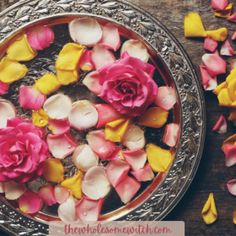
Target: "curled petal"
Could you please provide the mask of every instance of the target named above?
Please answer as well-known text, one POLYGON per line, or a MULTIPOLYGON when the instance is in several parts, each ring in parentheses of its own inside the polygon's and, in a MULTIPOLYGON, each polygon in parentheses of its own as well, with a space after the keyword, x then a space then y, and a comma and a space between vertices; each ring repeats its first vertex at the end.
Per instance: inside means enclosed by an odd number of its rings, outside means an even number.
POLYGON ((40 211, 43 206, 43 201, 40 196, 36 193, 30 191, 26 191, 19 199, 18 201, 19 205, 19 209, 24 213, 29 214, 34 214, 40 211))
POLYGON ((149 62, 148 61, 150 57, 149 53, 148 53, 147 49, 143 43, 138 40, 130 39, 126 41, 125 41, 122 46, 121 49, 121 55, 126 52, 127 54, 128 52, 129 56, 137 58, 145 62, 149 62))
POLYGON ((220 106, 224 106, 229 107, 231 106, 233 102, 230 97, 229 92, 227 88, 222 88, 219 92, 218 96, 217 96, 219 103, 220 106))
POLYGON ((134 170, 138 170, 144 167, 145 164, 147 160, 147 158, 146 154, 144 150, 128 150, 123 152, 123 156, 126 161, 131 167, 134 170))
POLYGON ((236 179, 232 179, 228 181, 227 184, 227 188, 230 194, 234 195, 235 197, 236 195, 236 179))
POLYGON ((90 168, 97 165, 99 160, 97 156, 90 147, 89 145, 85 144, 81 145, 79 145, 75 150, 72 157, 74 163, 77 168, 83 171, 87 171, 90 168))
POLYGON ((94 69, 94 66, 92 62, 91 55, 91 51, 86 49, 84 50, 79 62, 79 68, 83 71, 90 71, 94 69))
POLYGON ((59 185, 57 185, 56 187, 55 185, 54 191, 54 195, 57 203, 61 204, 63 203, 69 198, 70 194, 69 190, 66 188, 59 185))
POLYGON ((74 139, 67 133, 64 134, 54 135, 49 134, 47 137, 47 142, 49 149, 49 150, 55 158, 62 159, 63 159, 72 153, 77 145, 74 139))
POLYGON ((228 29, 226 28, 218 28, 220 29, 206 31, 207 38, 208 37, 209 37, 216 41, 222 42, 225 41, 228 35, 228 29))
POLYGON ((201 78, 202 83, 203 87, 206 91, 210 91, 215 89, 217 86, 217 79, 215 75, 214 77, 209 74, 205 65, 200 65, 199 68, 200 68, 201 78))
POLYGON ((73 102, 72 108, 69 115, 69 119, 70 125, 78 130, 85 130, 93 127, 97 124, 98 118, 98 113, 96 109, 90 101, 86 100, 80 100, 74 103, 73 102))
POLYGON ((154 174, 150 165, 150 164, 147 163, 144 167, 145 168, 142 168, 138 170, 131 171, 131 173, 137 180, 141 182, 150 181, 154 178, 154 174))
POLYGON ((224 152, 225 156, 225 165, 228 167, 230 167, 236 164, 236 145, 232 144, 225 143, 222 147, 222 151, 224 152))
POLYGON ((227 7, 228 3, 228 0, 211 0, 211 6, 214 10, 218 10, 222 11, 223 10, 227 7))
POLYGON ((236 12, 235 12, 227 18, 227 20, 232 22, 236 22, 236 12))
POLYGON ((6 128, 7 126, 7 121, 10 119, 15 117, 16 116, 16 112, 15 108, 13 104, 7 100, 3 99, 0 99, 0 128, 6 128))
POLYGON ((72 103, 70 98, 68 96, 59 93, 48 98, 45 102, 43 107, 46 112, 51 119, 66 119, 69 115, 71 111, 72 107, 72 103))
POLYGON ((79 77, 79 75, 77 71, 78 70, 61 70, 57 69, 57 78, 58 82, 62 85, 67 85, 72 84, 78 81, 79 77))
POLYGON ((122 181, 126 178, 128 173, 130 169, 130 167, 125 161, 121 160, 112 160, 114 161, 110 161, 106 167, 106 173, 109 181, 113 187, 115 187, 122 181))
POLYGON ((96 95, 99 95, 102 89, 102 87, 99 82, 99 73, 97 71, 93 71, 93 72, 88 73, 83 80, 83 82, 82 83, 92 92, 96 95))
POLYGON ((125 204, 127 203, 133 198, 140 188, 141 184, 131 177, 127 176, 126 178, 117 185, 115 189, 119 196, 122 202, 125 204))
POLYGON ((91 168, 86 172, 86 173, 82 182, 82 190, 85 195, 89 198, 93 200, 97 200, 101 198, 104 198, 110 191, 111 187, 104 168, 100 166, 96 166, 91 168), (94 187, 95 185, 96 187, 96 188, 94 187))
POLYGON ((91 54, 93 64, 94 64, 96 69, 99 69, 103 67, 104 66, 111 64, 115 62, 115 57, 109 50, 102 46, 98 45, 96 45, 92 50, 92 56, 91 54))
POLYGON ((62 134, 67 133, 70 129, 70 125, 68 121, 69 120, 63 120, 49 119, 48 124, 48 129, 54 134, 62 134))
POLYGON ((1 81, 0 82, 0 95, 4 95, 8 92, 9 86, 8 84, 1 81))
POLYGON ((27 109, 35 110, 39 110, 43 105, 46 99, 45 95, 41 94, 37 89, 31 86, 24 86, 24 85, 20 87, 19 94, 19 102, 21 107, 27 109))
POLYGON ((67 200, 60 205, 59 204, 58 211, 58 216, 62 221, 66 223, 70 223, 76 221, 76 204, 75 200, 71 195, 67 200))
POLYGON ((167 124, 164 131, 163 138, 163 143, 164 143, 170 147, 174 147, 176 144, 179 137, 180 131, 180 127, 179 125, 174 123, 169 123, 171 124, 167 124))
POLYGON ((9 200, 15 200, 19 198, 23 195, 26 190, 25 186, 21 184, 11 181, 9 182, 5 182, 4 185, 5 198, 9 200))
POLYGON ((138 126, 134 125, 130 125, 123 138, 122 143, 125 146, 129 149, 131 150, 135 150, 142 149, 145 145, 145 141, 144 130, 142 129, 138 126))
POLYGON ((35 111, 32 112, 32 120, 34 125, 38 127, 45 127, 48 123, 48 116, 46 112, 42 109, 35 111))
POLYGON ((102 36, 102 29, 100 25, 95 19, 86 17, 87 18, 79 18, 75 19, 69 23, 69 30, 71 38, 76 42, 86 46, 92 46, 99 42, 101 40, 102 36))
POLYGON ((235 52, 229 40, 226 40, 222 45, 220 51, 220 55, 227 56, 232 56, 236 53, 235 52))
POLYGON ((210 224, 214 223, 217 219, 218 215, 216 207, 213 193, 210 193, 208 198, 202 210, 202 217, 204 221, 206 224, 210 224))
POLYGON ((166 110, 168 110, 172 109, 175 104, 176 104, 177 100, 176 92, 175 92, 174 88, 166 86, 162 86, 158 88, 158 92, 155 100, 155 104, 160 107, 166 110))
POLYGON ((218 45, 218 42, 208 37, 206 37, 204 41, 204 49, 213 53, 217 49, 218 45))
POLYGON ((44 186, 40 188, 38 193, 40 197, 41 197, 43 201, 46 205, 51 206, 57 203, 56 199, 55 198, 54 191, 54 187, 50 185, 46 185, 48 186, 44 186))
POLYGON ((222 115, 221 115, 214 126, 212 130, 219 133, 219 134, 223 134, 227 132, 227 123, 225 117, 222 115))

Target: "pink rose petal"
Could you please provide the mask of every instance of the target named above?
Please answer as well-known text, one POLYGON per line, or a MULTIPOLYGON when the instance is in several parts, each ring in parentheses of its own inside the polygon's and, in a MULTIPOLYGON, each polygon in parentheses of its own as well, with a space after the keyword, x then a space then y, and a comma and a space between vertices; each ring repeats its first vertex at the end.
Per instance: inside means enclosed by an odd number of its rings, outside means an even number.
POLYGON ((141 184, 131 177, 127 176, 124 180, 117 185, 115 189, 119 196, 121 200, 124 204, 128 203, 135 195, 138 191, 141 185, 141 184))
POLYGON ((16 113, 15 108, 13 104, 7 100, 4 99, 0 99, 0 128, 6 128, 7 126, 7 121, 10 119, 14 118, 16 115, 16 113))
POLYGON ((102 199, 96 200, 92 200, 85 197, 83 197, 78 203, 76 206, 77 217, 83 222, 94 222, 98 220, 99 215, 101 211, 102 203, 103 205, 103 201, 102 199))
POLYGON ((91 51, 87 49, 84 50, 79 62, 79 68, 83 71, 90 71, 94 69, 94 66, 92 62, 91 55, 91 51))
POLYGON ((30 191, 26 191, 19 199, 18 201, 19 205, 19 209, 24 213, 29 214, 34 214, 40 211, 43 206, 43 201, 40 196, 36 193, 30 191))
POLYGON ((76 204, 75 200, 71 195, 67 200, 60 205, 59 204, 58 211, 58 216, 62 221, 66 223, 70 223, 76 221, 77 217, 76 216, 76 204))
POLYGON ((208 37, 206 37, 204 41, 204 49, 213 53, 217 49, 218 45, 218 42, 208 37))
POLYGON ((222 45, 220 51, 220 55, 227 56, 232 56, 236 53, 235 52, 229 40, 226 40, 222 45))
POLYGON ((68 121, 69 120, 61 120, 49 119, 48 124, 53 134, 62 134, 67 133, 70 129, 70 125, 68 121))
POLYGON ((235 31, 232 36, 231 38, 232 40, 236 40, 236 31, 235 31))
POLYGON ((215 10, 221 11, 225 9, 226 8, 228 4, 228 0, 211 0, 211 7, 215 10))
POLYGON ((166 86, 162 86, 158 88, 157 97, 156 95, 155 103, 156 105, 166 110, 168 110, 172 109, 175 104, 176 104, 177 100, 176 92, 175 92, 174 88, 166 86))
POLYGON ((115 61, 116 60, 114 55, 109 50, 104 47, 100 45, 96 45, 92 50, 92 56, 91 54, 92 61, 95 66, 96 69, 99 69, 107 65, 114 63, 115 61))
POLYGON ((90 17, 86 17, 82 18, 79 18, 75 19, 69 23, 69 29, 70 35, 73 40, 74 41, 80 44, 87 46, 92 46, 99 42, 101 40, 102 36, 102 29, 99 23, 94 19, 90 17))
POLYGON ((180 126, 179 125, 174 123, 169 123, 171 124, 167 124, 164 131, 163 138, 163 143, 164 143, 170 147, 174 147, 176 144, 179 137, 180 130, 180 126))
POLYGON ((82 181, 82 192, 89 198, 93 200, 97 200, 101 198, 103 198, 109 193, 111 189, 109 181, 106 174, 105 169, 101 166, 96 166, 91 168, 85 173, 84 178, 82 181))
POLYGON ((70 195, 70 193, 67 188, 63 187, 59 185, 58 185, 56 186, 55 186, 54 190, 54 194, 56 202, 60 204, 64 203, 69 197, 70 195))
POLYGON ((0 95, 4 95, 8 92, 9 86, 8 84, 4 83, 1 81, 0 82, 0 95))
POLYGON ((75 141, 71 136, 71 135, 67 133, 65 134, 53 135, 49 134, 47 137, 47 142, 49 149, 49 150, 54 157, 59 159, 63 159, 72 153, 77 145, 75 141))
POLYGON ((113 187, 115 187, 122 181, 125 179, 130 169, 130 167, 125 161, 121 160, 112 160, 114 161, 110 161, 106 167, 106 173, 109 181, 113 187))
POLYGON ((42 94, 36 89, 32 86, 24 86, 24 85, 20 87, 19 94, 19 102, 21 107, 27 109, 35 110, 39 110, 43 105, 46 99, 45 95, 42 94))
POLYGON ((225 165, 228 167, 230 167, 236 164, 236 145, 232 144, 224 144, 222 148, 223 151, 225 155, 225 165))
POLYGON ((140 182, 150 181, 154 178, 154 174, 150 165, 149 164, 148 162, 144 167, 144 168, 138 170, 132 171, 131 172, 132 175, 140 182))
POLYGON ((198 67, 200 68, 201 80, 204 90, 209 91, 210 91, 214 90, 217 86, 217 80, 216 76, 213 77, 209 74, 205 65, 202 64, 198 67))
POLYGON ((226 73, 226 62, 219 56, 218 52, 213 53, 215 54, 205 54, 202 56, 202 60, 204 64, 205 65, 207 70, 212 77, 213 75, 213 77, 217 75, 224 74, 226 73))
POLYGON ((97 128, 101 128, 105 126, 107 123, 121 118, 122 117, 111 105, 105 104, 98 104, 94 106, 96 107, 98 114, 98 119, 97 128))
POLYGON ((102 87, 99 82, 99 73, 97 71, 93 71, 93 72, 88 73, 85 77, 82 82, 88 89, 96 95, 99 95, 101 92, 102 87))
POLYGON ((147 160, 147 156, 145 151, 143 150, 134 150, 136 151, 130 150, 128 150, 123 152, 123 155, 127 163, 131 166, 133 170, 138 170, 144 167, 145 164, 147 160))
POLYGON ((90 101, 86 100, 80 100, 72 104, 72 108, 71 111, 69 115, 69 119, 70 125, 74 128, 78 130, 85 130, 93 127, 97 124, 98 118, 98 113, 96 109, 92 103, 90 101))
POLYGON ((221 115, 214 126, 212 130, 219 133, 219 134, 223 134, 227 132, 227 122, 224 116, 222 115, 221 115))
POLYGON ((108 23, 102 27, 103 33, 101 41, 98 43, 100 44, 106 48, 109 49, 116 51, 119 49, 121 42, 120 43, 120 38, 119 31, 117 27, 110 23, 108 23))
POLYGON ((236 179, 232 179, 228 181, 227 184, 227 188, 230 194, 233 194, 231 195, 236 196, 236 179))
POLYGON ((50 185, 46 185, 48 186, 44 186, 40 188, 38 193, 41 198, 42 198, 44 203, 49 206, 51 206, 57 203, 57 201, 54 194, 54 187, 50 185))
POLYGON ((232 22, 236 22, 236 12, 235 12, 227 18, 227 20, 232 22))
POLYGON ((97 131, 92 131, 87 134, 86 138, 88 142, 88 143, 94 152, 98 155, 100 159, 105 160, 107 160, 113 158, 115 154, 119 152, 120 149, 112 142, 105 139, 105 135, 103 130, 95 130, 97 131))
POLYGON ((17 183, 12 181, 8 182, 5 182, 4 184, 5 198, 9 200, 16 200, 22 196, 26 190, 25 186, 22 184, 17 183))

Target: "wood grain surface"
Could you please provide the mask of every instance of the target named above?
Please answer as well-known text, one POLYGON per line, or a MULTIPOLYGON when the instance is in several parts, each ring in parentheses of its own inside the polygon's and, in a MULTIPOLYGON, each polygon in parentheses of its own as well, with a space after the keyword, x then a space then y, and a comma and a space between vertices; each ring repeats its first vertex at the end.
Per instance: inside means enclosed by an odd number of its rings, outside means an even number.
MULTIPOLYGON (((185 222, 187 236, 232 236, 236 235, 236 227, 232 222, 232 216, 233 210, 236 210, 236 197, 231 196, 226 189, 226 181, 232 178, 236 178, 236 167, 226 168, 224 162, 224 156, 220 149, 223 140, 231 134, 236 132, 236 128, 229 124, 229 130, 227 134, 223 135, 219 135, 210 131, 220 114, 228 115, 228 110, 224 108, 220 108, 217 104, 217 98, 209 92, 205 94, 207 117, 207 133, 203 157, 197 174, 193 182, 183 198, 172 212, 165 220, 176 220, 185 222), (219 216, 218 221, 212 225, 206 227, 201 218, 201 209, 210 192, 214 193, 219 216)), ((190 11, 195 11, 199 12, 207 29, 215 29, 219 27, 227 27, 230 31, 230 35, 236 28, 236 24, 229 23, 223 19, 214 17, 212 10, 209 6, 210 0, 130 0, 128 1, 142 8, 161 21, 175 36, 183 46, 189 55, 196 68, 201 61, 201 57, 205 51, 202 48, 203 44, 203 40, 188 40, 183 37, 183 19, 185 14, 190 11)), ((15 0, 0 0, 0 11, 14 2, 18 2, 15 0)), ((219 81, 225 79, 222 76, 219 81)), ((234 0, 234 3, 236 7, 236 1, 234 0)))

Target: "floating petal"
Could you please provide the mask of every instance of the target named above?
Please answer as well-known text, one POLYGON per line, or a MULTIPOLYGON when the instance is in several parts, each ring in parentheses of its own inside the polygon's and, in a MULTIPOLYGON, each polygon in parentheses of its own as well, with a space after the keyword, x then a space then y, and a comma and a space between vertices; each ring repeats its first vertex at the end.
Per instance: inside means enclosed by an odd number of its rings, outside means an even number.
POLYGON ((68 85, 74 83, 76 83, 79 79, 79 75, 77 71, 78 70, 70 70, 72 71, 66 70, 59 70, 58 68, 57 73, 57 78, 58 82, 62 85, 68 85))
POLYGON ((214 90, 217 86, 217 79, 215 75, 214 77, 209 74, 205 65, 201 64, 199 67, 200 69, 201 79, 204 90, 209 91, 214 90))
POLYGON ((7 100, 3 99, 0 99, 0 128, 6 128, 7 126, 7 121, 10 119, 15 117, 16 116, 16 112, 15 108, 13 104, 7 100))
POLYGON ((86 50, 84 50, 79 62, 79 68, 83 71, 90 71, 94 69, 94 66, 91 58, 91 54, 92 54, 90 50, 84 49, 86 50))
POLYGON ((8 92, 9 86, 7 83, 2 83, 4 82, 0 81, 0 95, 4 95, 8 92))
POLYGON ((75 200, 71 195, 67 200, 60 205, 59 204, 58 211, 58 217, 65 223, 70 223, 76 221, 76 204, 75 200))
POLYGON ((214 126, 212 130, 219 133, 219 134, 223 134, 227 132, 227 123, 225 117, 222 115, 221 115, 214 126))
POLYGON ((46 205, 51 206, 57 203, 56 199, 55 198, 54 191, 54 187, 50 185, 46 185, 48 186, 44 186, 40 188, 38 193, 40 197, 41 197, 43 201, 46 205))
POLYGON ((223 10, 227 7, 228 3, 228 0, 211 0, 211 6, 214 10, 218 10, 222 11, 223 10))
POLYGON ((210 193, 208 198, 202 210, 202 217, 204 221, 206 224, 210 224, 214 223, 217 219, 218 215, 216 207, 213 193, 210 193))
POLYGON ((208 37, 206 37, 204 41, 204 49, 213 53, 214 52, 215 52, 218 46, 218 42, 208 37))
POLYGON ((236 53, 235 52, 229 40, 226 40, 222 45, 220 51, 220 55, 227 56, 232 56, 236 53))
POLYGON ((66 188, 59 185, 57 185, 56 187, 55 185, 54 191, 54 195, 57 202, 57 203, 61 204, 63 203, 69 198, 70 194, 69 190, 66 188))
POLYGON ((139 182, 143 182, 150 181, 154 178, 154 174, 150 165, 150 164, 147 163, 144 167, 145 168, 138 169, 140 170, 131 171, 131 173, 139 182))
POLYGON ((35 111, 32 112, 32 121, 35 126, 40 127, 45 127, 48 123, 48 116, 46 112, 42 109, 35 111))
POLYGON ((163 143, 169 146, 170 147, 175 147, 177 143, 177 141, 179 137, 180 131, 180 127, 179 125, 174 123, 169 123, 171 124, 167 124, 164 131, 163 138, 163 143))
POLYGON ((228 143, 224 144, 223 143, 222 150, 224 152, 225 156, 225 165, 228 167, 230 167, 236 164, 236 145, 228 143))
POLYGON ((225 41, 228 35, 228 29, 226 28, 218 28, 220 29, 206 31, 207 38, 208 37, 209 37, 215 40, 216 41, 222 42, 225 41))
POLYGON ((62 134, 67 133, 70 129, 70 125, 68 121, 69 120, 63 120, 49 119, 48 124, 48 129, 54 134, 62 134))
POLYGON ((228 181, 227 184, 227 188, 230 194, 233 194, 231 195, 236 196, 236 179, 232 179, 228 181))
POLYGON ((16 200, 22 196, 26 190, 25 186, 21 184, 11 181, 9 182, 5 182, 4 185, 5 198, 9 200, 16 200))
POLYGON ((94 72, 91 72, 84 77, 86 78, 84 78, 82 83, 92 92, 96 95, 99 95, 101 91, 102 87, 99 82, 99 73, 96 71, 92 71, 94 72))

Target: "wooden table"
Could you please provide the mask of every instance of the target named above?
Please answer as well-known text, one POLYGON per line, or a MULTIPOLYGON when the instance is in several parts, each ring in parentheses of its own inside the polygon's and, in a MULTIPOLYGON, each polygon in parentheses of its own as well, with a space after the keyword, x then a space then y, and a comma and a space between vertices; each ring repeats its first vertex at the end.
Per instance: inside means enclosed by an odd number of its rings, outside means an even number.
MULTIPOLYGON (((226 181, 232 178, 236 178, 236 167, 226 168, 224 162, 224 157, 220 148, 223 140, 235 131, 235 128, 229 123, 229 131, 226 135, 221 135, 211 132, 212 127, 221 113, 228 115, 228 110, 224 108, 220 108, 217 104, 217 98, 210 92, 205 93, 207 115, 207 133, 204 152, 200 166, 196 176, 191 186, 184 197, 172 212, 165 220, 175 220, 184 221, 186 225, 186 236, 232 236, 236 235, 236 227, 232 222, 232 213, 236 208, 236 197, 231 196, 226 189, 226 181), (206 227, 201 218, 201 209, 210 192, 214 193, 219 215, 218 221, 212 225, 206 227)), ((188 40, 183 37, 183 21, 184 15, 190 11, 198 11, 202 17, 204 24, 207 29, 214 29, 225 26, 229 29, 231 34, 236 29, 235 24, 229 23, 223 19, 215 18, 211 9, 209 6, 210 0, 130 0, 128 1, 142 8, 162 21, 181 43, 188 53, 192 61, 196 67, 201 61, 201 57, 204 53, 202 40, 188 40)), ((19 0, 0 0, 0 11, 14 2, 19 0)))

